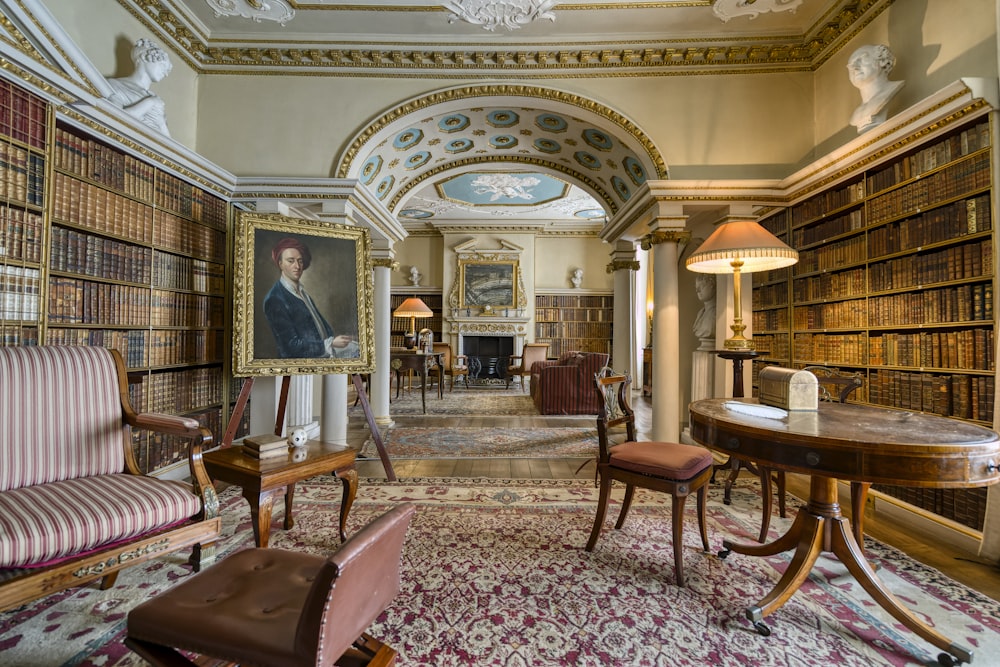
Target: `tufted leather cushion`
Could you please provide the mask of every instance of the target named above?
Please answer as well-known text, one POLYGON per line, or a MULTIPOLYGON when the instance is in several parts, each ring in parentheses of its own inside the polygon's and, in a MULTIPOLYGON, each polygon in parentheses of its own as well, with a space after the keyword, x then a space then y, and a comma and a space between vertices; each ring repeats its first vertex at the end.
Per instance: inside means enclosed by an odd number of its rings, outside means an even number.
POLYGON ((691 445, 649 441, 651 442, 626 442, 610 448, 610 465, 619 468, 675 481, 684 481, 692 478, 713 464, 714 460, 710 452, 705 448, 691 445))
POLYGON ((57 559, 137 536, 187 520, 201 511, 200 498, 194 494, 190 484, 127 474, 115 474, 68 480, 7 491, 0 493, 0 568, 46 565, 57 559))

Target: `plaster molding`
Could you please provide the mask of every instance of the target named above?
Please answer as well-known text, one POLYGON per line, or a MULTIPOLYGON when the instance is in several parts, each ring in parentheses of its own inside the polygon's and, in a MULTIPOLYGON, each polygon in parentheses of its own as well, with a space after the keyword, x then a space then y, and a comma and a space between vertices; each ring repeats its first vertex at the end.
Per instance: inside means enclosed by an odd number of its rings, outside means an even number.
POLYGON ((451 12, 448 17, 448 22, 453 23, 460 20, 475 25, 479 25, 491 32, 501 27, 511 31, 538 20, 548 20, 554 22, 557 17, 550 10, 557 4, 556 0, 446 0, 442 6, 451 12))
POLYGON ((802 4, 802 0, 716 0, 713 6, 713 13, 725 23, 737 16, 749 16, 752 20, 762 13, 774 12, 794 11, 802 4))
POLYGON ((295 15, 295 11, 283 0, 205 0, 209 7, 213 9, 217 17, 226 16, 232 17, 237 16, 250 19, 259 24, 263 20, 275 21, 284 27, 295 15))

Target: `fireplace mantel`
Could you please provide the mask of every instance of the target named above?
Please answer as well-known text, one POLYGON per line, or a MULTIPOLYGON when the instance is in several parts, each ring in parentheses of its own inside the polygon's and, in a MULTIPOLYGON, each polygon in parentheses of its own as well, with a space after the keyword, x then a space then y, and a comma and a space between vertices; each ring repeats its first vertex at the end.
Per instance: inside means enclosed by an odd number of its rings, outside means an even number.
POLYGON ((454 350, 459 351, 463 349, 463 337, 468 336, 491 336, 514 337, 514 355, 520 355, 526 340, 529 318, 522 316, 462 316, 447 317, 450 328, 451 345, 454 350))

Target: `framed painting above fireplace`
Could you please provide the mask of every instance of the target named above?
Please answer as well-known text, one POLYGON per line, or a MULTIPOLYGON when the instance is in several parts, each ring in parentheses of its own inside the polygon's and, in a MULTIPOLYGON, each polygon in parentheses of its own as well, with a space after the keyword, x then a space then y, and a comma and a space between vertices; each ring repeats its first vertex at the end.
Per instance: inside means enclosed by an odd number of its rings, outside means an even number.
POLYGON ((518 304, 518 260, 511 260, 458 259, 458 267, 460 308, 482 308, 488 306, 494 311, 499 308, 516 308, 518 304))

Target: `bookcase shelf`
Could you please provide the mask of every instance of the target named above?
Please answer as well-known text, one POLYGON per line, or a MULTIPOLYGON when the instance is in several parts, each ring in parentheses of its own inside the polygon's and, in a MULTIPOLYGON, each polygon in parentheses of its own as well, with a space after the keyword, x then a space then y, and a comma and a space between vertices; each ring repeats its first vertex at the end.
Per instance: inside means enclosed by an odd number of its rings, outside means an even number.
MULTIPOLYGON (((120 350, 130 371, 130 395, 136 410, 189 415, 219 436, 230 406, 226 335, 226 259, 230 207, 225 200, 192 185, 156 165, 127 154, 105 137, 97 138, 57 120, 45 100, 0 77, 0 345, 62 344, 103 346, 120 350)), ((135 433, 135 453, 143 471, 153 471, 181 461, 183 447, 174 438, 135 433)))
MULTIPOLYGON (((442 316, 443 308, 443 298, 441 293, 427 292, 402 291, 391 294, 391 313, 397 309, 406 298, 417 296, 433 311, 433 316, 416 320, 416 333, 425 328, 430 329, 433 333, 435 343, 444 341, 443 334, 442 316)), ((404 337, 410 328, 410 318, 392 317, 390 327, 390 347, 404 347, 404 337)))
POLYGON ((611 353, 613 322, 613 295, 595 295, 535 294, 535 342, 549 344, 549 356, 557 357, 566 352, 573 351, 611 353))
MULTIPOLYGON (((992 426, 995 383, 994 237, 989 116, 983 116, 958 126, 943 127, 917 141, 916 135, 886 160, 787 209, 773 211, 761 223, 800 252, 800 261, 781 276, 774 272, 753 275, 753 328, 758 349, 769 351, 753 365, 755 388, 760 369, 773 364, 797 368, 816 364, 863 376, 865 383, 850 400, 906 410, 929 412, 992 426)), ((876 489, 981 531, 982 512, 961 513, 954 508, 982 505, 983 490, 957 491, 944 503, 939 495, 878 485, 876 489)))

